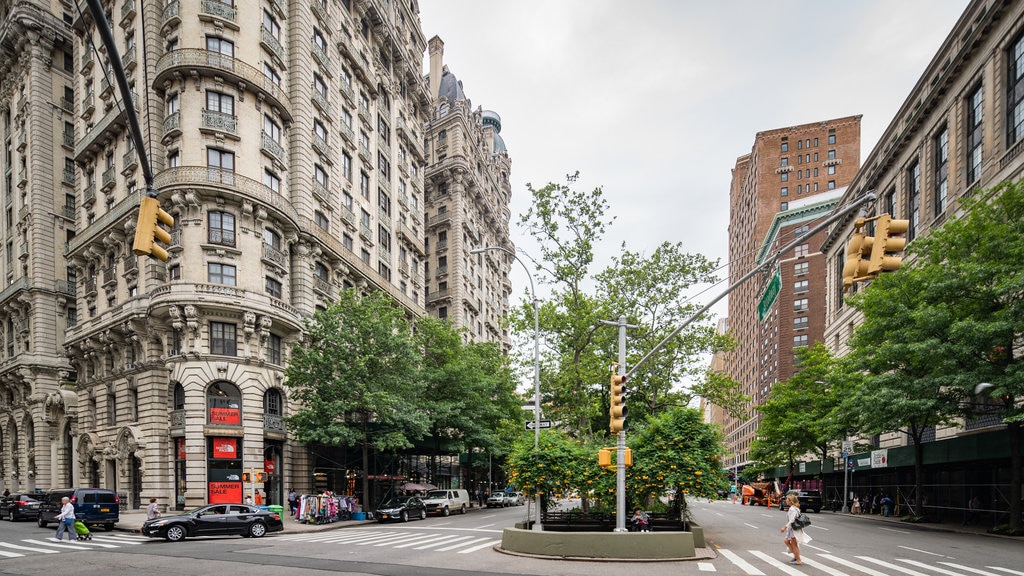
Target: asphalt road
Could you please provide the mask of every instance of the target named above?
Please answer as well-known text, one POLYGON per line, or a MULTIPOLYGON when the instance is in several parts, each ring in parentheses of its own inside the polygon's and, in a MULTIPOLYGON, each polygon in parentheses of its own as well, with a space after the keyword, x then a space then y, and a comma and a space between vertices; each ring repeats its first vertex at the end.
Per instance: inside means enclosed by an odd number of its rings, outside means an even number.
POLYGON ((804 547, 804 567, 789 566, 779 530, 785 517, 782 511, 717 502, 697 502, 691 506, 718 557, 712 560, 663 563, 588 562, 538 559, 507 555, 494 550, 503 529, 526 517, 526 507, 474 510, 468 514, 399 524, 369 524, 301 534, 287 531, 256 540, 233 537, 190 539, 176 544, 120 532, 95 531, 92 543, 52 543, 53 528, 41 529, 31 522, 0 522, 0 574, 39 575, 152 575, 269 574, 285 576, 336 574, 395 576, 494 574, 589 576, 618 575, 641 571, 643 576, 656 576, 715 572, 728 575, 827 574, 838 576, 1024 576, 1024 542, 990 537, 920 530, 912 526, 830 514, 810 514, 813 524, 808 530, 814 540, 804 547))

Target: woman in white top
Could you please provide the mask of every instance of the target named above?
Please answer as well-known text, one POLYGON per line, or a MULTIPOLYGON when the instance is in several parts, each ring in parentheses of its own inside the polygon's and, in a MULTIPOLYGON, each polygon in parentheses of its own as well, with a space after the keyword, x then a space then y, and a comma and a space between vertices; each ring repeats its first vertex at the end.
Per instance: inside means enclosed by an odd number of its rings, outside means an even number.
POLYGON ((55 540, 61 541, 65 531, 68 531, 69 541, 77 541, 77 534, 74 528, 75 517, 75 512, 74 505, 70 503, 69 497, 63 497, 61 511, 57 517, 58 525, 55 537, 55 540))
POLYGON ((785 542, 789 551, 793 554, 793 558, 790 563, 796 565, 802 565, 798 543, 802 542, 805 543, 810 541, 810 537, 806 535, 802 529, 795 529, 792 525, 794 521, 800 514, 799 499, 796 493, 791 493, 786 496, 786 500, 789 506, 787 523, 780 530, 780 532, 785 532, 785 542))

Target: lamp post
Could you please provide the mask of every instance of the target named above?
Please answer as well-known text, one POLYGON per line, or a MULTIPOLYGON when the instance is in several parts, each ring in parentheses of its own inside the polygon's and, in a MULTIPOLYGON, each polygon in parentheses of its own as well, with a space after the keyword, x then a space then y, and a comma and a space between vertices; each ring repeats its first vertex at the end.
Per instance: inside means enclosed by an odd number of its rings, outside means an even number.
MULTIPOLYGON (((538 301, 531 273, 526 265, 512 249, 499 246, 480 247, 470 250, 470 254, 479 254, 489 251, 496 250, 501 251, 509 255, 523 267, 530 284, 534 321, 534 416, 535 450, 539 448, 540 422, 540 370, 539 347, 539 316, 538 301)), ((543 531, 541 520, 541 496, 539 492, 535 496, 535 505, 533 530, 543 531)))

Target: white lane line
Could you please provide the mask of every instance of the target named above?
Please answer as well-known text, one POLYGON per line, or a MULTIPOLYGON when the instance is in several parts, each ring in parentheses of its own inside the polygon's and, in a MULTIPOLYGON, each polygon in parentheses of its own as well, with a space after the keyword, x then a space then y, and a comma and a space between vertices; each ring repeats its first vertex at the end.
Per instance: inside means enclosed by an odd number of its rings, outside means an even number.
POLYGON ((834 562, 864 573, 868 574, 871 576, 889 576, 870 568, 861 566, 857 564, 830 554, 824 554, 821 556, 834 562))
POLYGON ((1012 574, 1019 576, 1024 576, 1024 572, 1009 569, 1000 567, 990 566, 985 566, 987 568, 1004 572, 1012 574))
POLYGON ((897 546, 900 548, 929 555, 937 556, 943 558, 954 559, 956 558, 941 554, 919 549, 906 546, 897 546))
POLYGON ((792 576, 805 576, 805 574, 799 570, 799 566, 785 564, 763 552, 755 550, 748 550, 748 552, 764 561, 776 569, 792 576))
POLYGON ((483 519, 487 519, 492 518, 498 516, 495 514, 489 514, 482 517, 480 518, 483 519))
POLYGON ((721 517, 724 517, 724 514, 720 512, 715 511, 714 514, 721 517))
POLYGON ((496 545, 501 543, 501 540, 489 540, 485 542, 472 547, 467 549, 461 550, 457 553, 466 554, 470 553, 486 548, 490 548, 496 545))
POLYGON ((486 538, 479 538, 467 541, 468 542, 460 542, 456 544, 435 550, 437 552, 443 552, 453 550, 461 547, 478 543, 490 539, 485 537, 486 538))
POLYGON ((429 535, 425 538, 420 539, 396 546, 393 547, 399 549, 421 544, 435 540, 446 539, 450 536, 446 535, 442 535, 434 534, 433 535, 429 535))
POLYGON ((876 564, 883 567, 899 571, 907 574, 911 576, 926 576, 923 573, 906 568, 874 558, 866 556, 857 556, 858 559, 876 564))
POLYGON ((765 513, 761 513, 761 516, 766 517, 773 518, 776 517, 770 514, 765 513))
POLYGON ((765 576, 764 573, 758 570, 752 565, 730 550, 726 549, 719 549, 718 552, 747 574, 749 576, 765 576))
POLYGON ((921 568, 934 571, 949 576, 966 576, 962 573, 936 567, 917 561, 897 558, 896 561, 902 562, 921 568))
POLYGON ((716 570, 713 564, 709 562, 699 562, 697 563, 699 571, 715 572, 716 570))
POLYGON ((879 529, 882 530, 903 534, 908 534, 911 532, 887 528, 882 528, 879 529))
POLYGON ((39 548, 24 546, 13 544, 0 542, 0 546, 2 546, 13 549, 18 550, 22 550, 42 553, 49 554, 58 553, 60 551, 43 548, 39 548))
POLYGON ((833 576, 849 576, 849 575, 839 570, 815 560, 809 559, 806 555, 802 555, 802 559, 803 563, 823 571, 833 576))
POLYGON ((940 562, 939 564, 945 565, 954 568, 965 571, 970 572, 984 576, 1001 576, 995 573, 986 571, 971 567, 949 562, 940 562))
POLYGON ((490 527, 495 525, 495 523, 491 523, 489 524, 485 524, 474 528, 475 530, 479 530, 490 527))
POLYGON ((752 524, 746 523, 744 523, 745 525, 754 529, 759 529, 759 527, 752 524))
POLYGON ((448 539, 442 540, 421 546, 415 547, 412 549, 417 550, 422 550, 432 548, 438 546, 455 542, 460 540, 464 540, 472 538, 471 536, 463 536, 461 537, 457 537, 453 539, 448 539))

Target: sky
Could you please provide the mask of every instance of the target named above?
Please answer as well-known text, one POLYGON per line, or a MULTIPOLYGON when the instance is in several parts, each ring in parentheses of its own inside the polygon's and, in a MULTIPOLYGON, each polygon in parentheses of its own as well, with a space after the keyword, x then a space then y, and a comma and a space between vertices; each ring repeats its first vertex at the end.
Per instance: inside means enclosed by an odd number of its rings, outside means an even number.
MULTIPOLYGON (((419 0, 422 29, 427 39, 437 35, 445 42, 444 62, 461 81, 472 104, 501 114, 503 137, 512 160, 512 242, 531 255, 540 251, 515 223, 531 202, 526 184, 566 183, 566 174, 581 172, 574 188, 588 191, 600 185, 616 221, 597 248, 594 273, 609 265, 624 241, 630 250, 648 254, 665 241, 683 243, 685 250, 727 263, 730 174, 737 158, 750 152, 757 132, 854 115, 862 115, 862 158, 866 158, 965 9, 969 0, 636 0, 629 2, 605 0, 419 0)), ((529 284, 522 269, 513 269, 515 298, 527 292, 529 284)), ((724 300, 712 312, 725 315, 724 300)))

